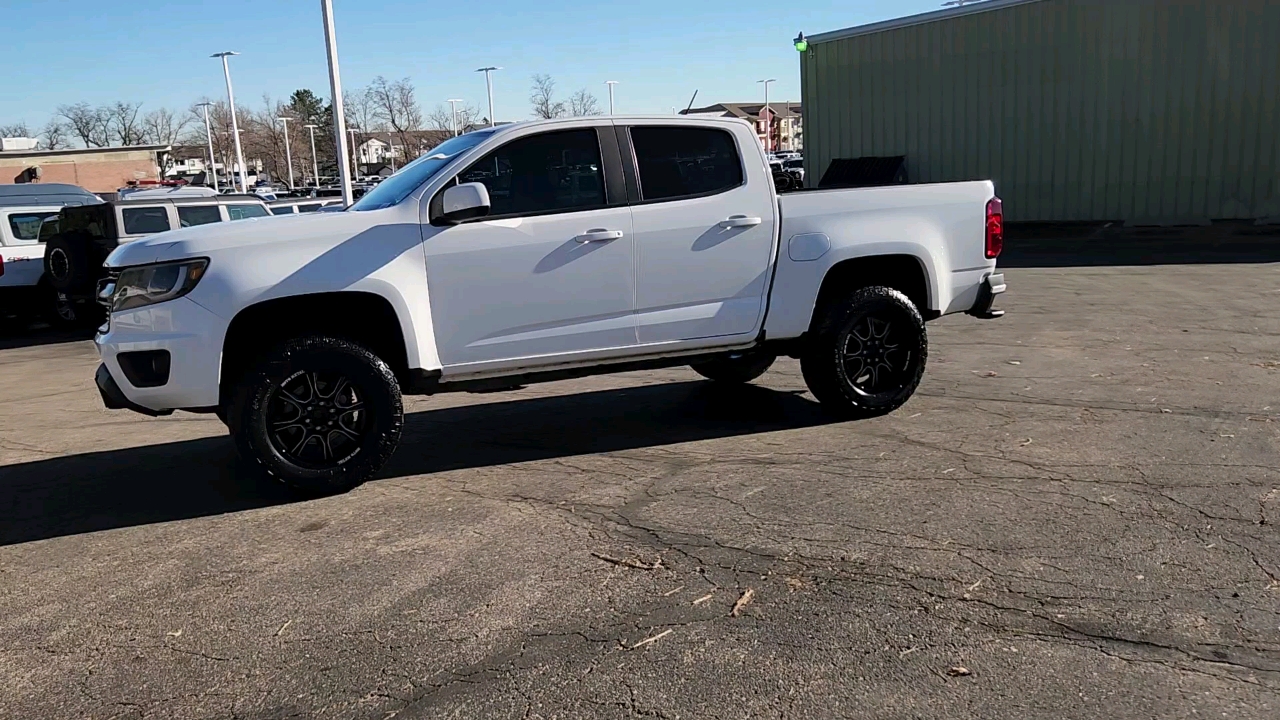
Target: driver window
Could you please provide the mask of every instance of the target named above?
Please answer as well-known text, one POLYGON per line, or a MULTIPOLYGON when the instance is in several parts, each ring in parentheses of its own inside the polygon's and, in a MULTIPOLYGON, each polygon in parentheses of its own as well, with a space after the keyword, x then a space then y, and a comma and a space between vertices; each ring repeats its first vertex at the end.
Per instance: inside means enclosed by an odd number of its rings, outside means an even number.
POLYGON ((586 128, 540 134, 516 140, 501 147, 481 159, 458 175, 457 183, 480 182, 487 187, 491 202, 489 218, 505 216, 577 211, 606 206, 603 170, 596 129, 586 128))

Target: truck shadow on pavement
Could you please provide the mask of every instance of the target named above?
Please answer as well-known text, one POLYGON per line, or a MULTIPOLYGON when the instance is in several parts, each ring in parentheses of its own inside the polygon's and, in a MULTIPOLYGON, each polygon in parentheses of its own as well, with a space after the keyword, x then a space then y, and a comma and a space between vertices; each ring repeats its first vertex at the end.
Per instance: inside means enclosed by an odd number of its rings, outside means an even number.
MULTIPOLYGON (((540 398, 519 399, 430 410, 407 416, 401 446, 378 478, 399 477, 810 427, 832 422, 815 402, 795 391, 779 391, 756 386, 721 388, 710 382, 677 382, 540 398)), ((61 457, 0 468, 0 545, 155 523, 203 517, 299 501, 282 488, 258 480, 237 462, 230 438, 217 437, 61 457)))

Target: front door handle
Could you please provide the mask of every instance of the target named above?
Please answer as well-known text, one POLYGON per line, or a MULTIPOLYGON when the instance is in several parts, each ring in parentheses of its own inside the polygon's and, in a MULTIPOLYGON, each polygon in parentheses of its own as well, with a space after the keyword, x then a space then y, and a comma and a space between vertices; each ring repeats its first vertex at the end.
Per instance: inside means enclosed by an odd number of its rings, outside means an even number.
POLYGON ((580 243, 602 242, 620 239, 624 236, 622 231, 603 229, 605 228, 595 228, 588 231, 575 237, 574 240, 580 243))
POLYGON ((749 217, 745 215, 734 215, 718 223, 719 227, 727 229, 732 228, 750 227, 760 225, 762 221, 761 217, 749 217))

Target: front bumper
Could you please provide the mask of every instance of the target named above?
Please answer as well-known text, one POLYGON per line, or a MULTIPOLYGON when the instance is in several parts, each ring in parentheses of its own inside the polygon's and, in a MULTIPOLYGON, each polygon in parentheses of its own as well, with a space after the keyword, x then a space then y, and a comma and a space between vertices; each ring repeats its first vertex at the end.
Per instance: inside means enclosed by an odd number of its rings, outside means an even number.
POLYGON ((95 381, 104 405, 108 409, 112 410, 125 409, 154 417, 164 416, 172 414, 173 409, 161 410, 154 410, 131 402, 124 394, 116 382, 105 364, 100 364, 95 373, 95 381))
POLYGON ((114 313, 94 339, 108 378, 112 381, 103 392, 104 403, 111 409, 129 409, 148 414, 162 413, 176 409, 212 407, 218 405, 222 340, 228 327, 226 321, 184 297, 131 311, 114 313), (132 385, 119 360, 121 352, 168 351, 171 362, 168 377, 161 384, 144 387, 132 385))
POLYGON ((979 289, 978 296, 972 308, 966 312, 972 316, 982 319, 996 319, 1004 316, 1005 311, 992 309, 997 296, 1005 292, 1007 288, 1003 274, 993 274, 984 279, 979 289))

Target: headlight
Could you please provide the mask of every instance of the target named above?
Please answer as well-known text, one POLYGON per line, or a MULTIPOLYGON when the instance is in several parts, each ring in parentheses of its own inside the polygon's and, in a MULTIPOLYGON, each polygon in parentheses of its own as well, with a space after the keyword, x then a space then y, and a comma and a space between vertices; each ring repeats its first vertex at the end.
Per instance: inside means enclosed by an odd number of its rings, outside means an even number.
POLYGON ((203 276, 208 265, 208 259, 197 259, 126 268, 121 270, 111 297, 111 312, 125 311, 178 298, 190 292, 203 276))

